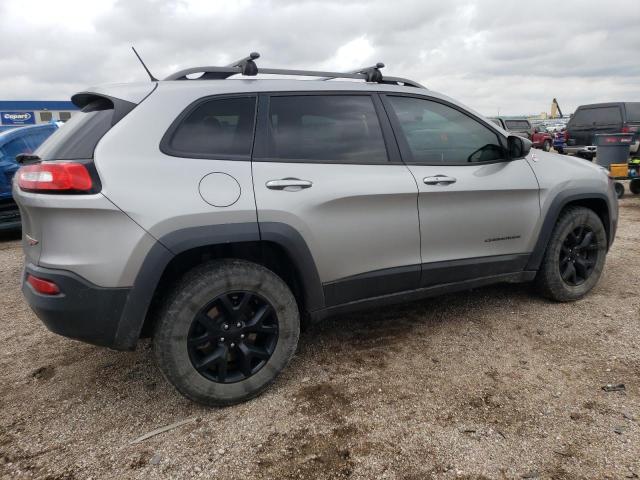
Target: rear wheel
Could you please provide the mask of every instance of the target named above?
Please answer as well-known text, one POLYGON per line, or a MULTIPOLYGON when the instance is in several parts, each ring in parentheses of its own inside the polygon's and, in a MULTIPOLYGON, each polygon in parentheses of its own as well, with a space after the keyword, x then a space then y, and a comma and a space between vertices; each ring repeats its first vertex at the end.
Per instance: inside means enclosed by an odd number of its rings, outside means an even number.
POLYGON ((551 147, 551 143, 549 140, 545 140, 542 147, 543 151, 547 152, 550 151, 551 147))
POLYGON ((240 260, 222 260, 201 265, 186 275, 167 302, 160 316, 154 335, 154 350, 159 367, 167 379, 185 396, 197 402, 213 406, 231 405, 254 397, 264 390, 287 364, 293 355, 297 346, 300 326, 298 308, 294 297, 284 281, 263 266, 240 260))
POLYGON ((629 187, 630 191, 634 194, 640 194, 640 179, 632 179, 630 182, 629 187))
POLYGON ((539 271, 536 278, 536 282, 542 294, 551 299, 558 301, 570 301, 580 299, 585 295, 596 285, 604 268, 607 244, 606 232, 600 219, 593 211, 583 207, 570 207, 563 211, 555 226, 550 239, 539 271))

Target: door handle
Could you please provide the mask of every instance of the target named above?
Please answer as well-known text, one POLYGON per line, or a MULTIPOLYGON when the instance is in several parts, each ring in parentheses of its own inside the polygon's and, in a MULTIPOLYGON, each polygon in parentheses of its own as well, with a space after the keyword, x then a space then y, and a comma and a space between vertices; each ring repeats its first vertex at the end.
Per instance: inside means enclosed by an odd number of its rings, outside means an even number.
POLYGON ((444 175, 436 175, 434 176, 424 177, 423 182, 427 185, 442 185, 442 186, 451 184, 456 182, 456 178, 444 175))
POLYGON ((312 187, 312 182, 307 180, 303 180, 295 178, 283 178, 285 179, 274 180, 270 180, 266 182, 266 187, 273 190, 278 190, 297 191, 308 188, 312 187))

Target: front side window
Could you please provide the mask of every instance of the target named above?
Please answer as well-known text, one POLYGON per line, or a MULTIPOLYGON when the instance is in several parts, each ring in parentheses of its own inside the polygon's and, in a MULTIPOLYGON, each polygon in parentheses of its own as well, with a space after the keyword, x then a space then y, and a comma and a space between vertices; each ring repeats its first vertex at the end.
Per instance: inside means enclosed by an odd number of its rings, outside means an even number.
POLYGON ((316 162, 369 163, 387 163, 387 154, 380 125, 371 97, 367 95, 307 95, 305 96, 274 96, 270 98, 268 157, 274 159, 316 162))
POLYGON ((184 117, 169 135, 167 145, 167 153, 175 156, 201 158, 230 156, 234 157, 249 158, 252 150, 256 97, 238 97, 236 98, 220 98, 208 100, 198 105, 184 117))
POLYGON ((453 108, 430 100, 396 96, 389 96, 390 103, 397 117, 411 156, 407 161, 411 163, 438 164, 463 164, 501 160, 506 158, 505 152, 499 141, 497 134, 476 120, 453 108))

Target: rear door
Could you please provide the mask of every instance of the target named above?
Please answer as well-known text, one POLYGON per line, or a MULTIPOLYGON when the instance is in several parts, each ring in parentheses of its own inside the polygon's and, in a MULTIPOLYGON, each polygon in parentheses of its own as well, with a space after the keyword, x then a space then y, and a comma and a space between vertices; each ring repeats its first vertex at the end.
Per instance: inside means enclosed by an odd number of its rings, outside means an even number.
POLYGON ((388 94, 385 98, 385 106, 390 115, 403 158, 407 163, 419 186, 422 272, 421 285, 428 286, 521 271, 524 267, 535 242, 534 234, 540 215, 538 183, 525 158, 506 161, 504 145, 505 139, 485 122, 454 106, 435 99, 413 96, 388 94))
POLYGON ((597 134, 621 132, 623 122, 623 118, 620 104, 610 104, 608 105, 579 108, 571 120, 570 139, 570 145, 586 146, 595 145, 595 135, 597 134))
POLYGON ((299 233, 309 249, 324 287, 325 303, 329 306, 370 297, 416 288, 419 280, 420 266, 420 239, 417 205, 417 186, 408 168, 401 162, 387 119, 377 96, 361 92, 321 93, 290 93, 262 95, 260 99, 258 127, 253 159, 253 176, 259 224, 262 233, 284 224, 299 233))

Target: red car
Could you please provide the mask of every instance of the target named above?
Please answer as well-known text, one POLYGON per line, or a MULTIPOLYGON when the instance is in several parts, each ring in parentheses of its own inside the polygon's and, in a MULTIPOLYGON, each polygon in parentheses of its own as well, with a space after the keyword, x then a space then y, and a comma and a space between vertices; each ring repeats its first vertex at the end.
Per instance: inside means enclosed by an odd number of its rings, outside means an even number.
POLYGON ((505 130, 517 135, 528 139, 532 141, 533 147, 542 149, 545 151, 549 151, 553 144, 553 136, 542 126, 533 127, 527 119, 523 118, 515 118, 493 117, 489 120, 491 120, 505 130))

